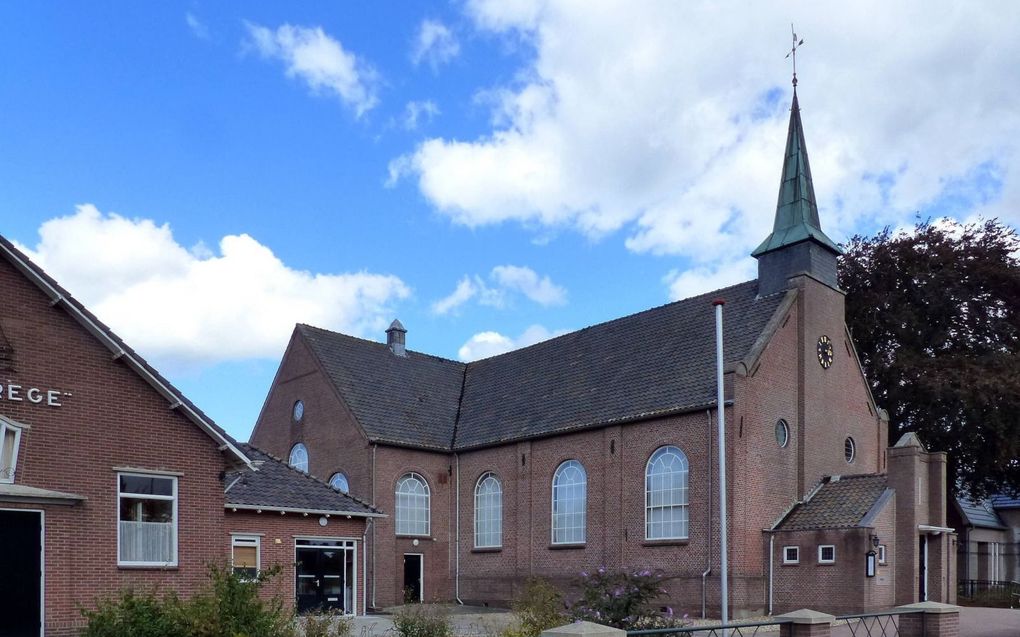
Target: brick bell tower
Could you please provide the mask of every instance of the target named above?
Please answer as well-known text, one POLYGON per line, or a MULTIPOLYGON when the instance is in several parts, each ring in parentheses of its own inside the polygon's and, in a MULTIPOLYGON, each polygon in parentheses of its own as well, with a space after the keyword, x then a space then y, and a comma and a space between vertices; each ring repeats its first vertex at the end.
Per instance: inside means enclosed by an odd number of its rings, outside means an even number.
POLYGON ((794 90, 785 155, 773 231, 751 254, 758 260, 759 294, 763 296, 788 289, 790 277, 806 274, 833 288, 837 288, 837 257, 842 251, 821 229, 796 90, 797 81, 795 75, 793 81, 794 90))

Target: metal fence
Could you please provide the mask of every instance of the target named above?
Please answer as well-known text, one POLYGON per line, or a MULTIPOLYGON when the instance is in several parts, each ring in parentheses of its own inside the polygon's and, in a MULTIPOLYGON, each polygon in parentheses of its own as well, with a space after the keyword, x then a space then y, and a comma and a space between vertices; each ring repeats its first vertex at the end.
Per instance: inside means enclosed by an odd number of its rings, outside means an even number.
POLYGON ((870 613, 855 615, 847 615, 836 617, 832 625, 834 629, 841 626, 846 626, 848 634, 852 637, 899 637, 900 621, 902 615, 913 615, 917 616, 922 625, 922 636, 924 632, 924 611, 894 611, 870 613))
POLYGON ((1020 582, 1012 581, 962 579, 958 581, 958 595, 962 597, 973 597, 983 594, 987 594, 994 597, 999 596, 1007 598, 1014 593, 1020 593, 1020 582))
POLYGON ((762 633, 769 633, 778 634, 780 626, 790 622, 790 620, 776 619, 771 621, 694 626, 674 628, 648 629, 627 631, 627 637, 654 637, 670 635, 676 635, 680 637, 754 637, 762 633))

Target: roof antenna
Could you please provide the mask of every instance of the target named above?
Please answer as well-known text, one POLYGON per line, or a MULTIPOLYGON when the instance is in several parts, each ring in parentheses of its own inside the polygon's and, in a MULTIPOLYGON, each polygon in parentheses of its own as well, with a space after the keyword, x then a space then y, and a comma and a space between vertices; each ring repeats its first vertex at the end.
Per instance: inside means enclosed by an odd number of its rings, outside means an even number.
POLYGON ((798 47, 804 44, 803 38, 798 41, 797 35, 794 31, 794 27, 791 22, 792 43, 793 41, 792 49, 785 57, 790 59, 792 55, 793 67, 793 77, 792 82, 795 92, 797 87, 796 62, 796 53, 798 47))

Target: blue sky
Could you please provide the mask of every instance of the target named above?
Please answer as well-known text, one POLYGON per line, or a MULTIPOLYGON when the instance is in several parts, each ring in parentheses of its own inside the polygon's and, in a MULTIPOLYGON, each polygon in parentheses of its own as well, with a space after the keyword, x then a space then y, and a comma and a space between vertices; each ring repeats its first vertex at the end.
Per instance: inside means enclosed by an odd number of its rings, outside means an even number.
POLYGON ((1020 212, 1018 182, 1020 11, 1013 2, 961 9, 948 2, 821 8, 741 3, 714 7, 666 2, 589 4, 475 0, 445 3, 40 3, 0 6, 0 175, 0 232, 18 243, 239 439, 249 433, 294 323, 306 322, 377 340, 394 316, 407 325, 409 348, 457 359, 480 357, 754 276, 749 252, 768 232, 775 204, 789 105, 789 20, 795 15, 805 44, 798 61, 801 102, 824 228, 836 241, 922 216, 998 216, 1015 225, 1020 212))

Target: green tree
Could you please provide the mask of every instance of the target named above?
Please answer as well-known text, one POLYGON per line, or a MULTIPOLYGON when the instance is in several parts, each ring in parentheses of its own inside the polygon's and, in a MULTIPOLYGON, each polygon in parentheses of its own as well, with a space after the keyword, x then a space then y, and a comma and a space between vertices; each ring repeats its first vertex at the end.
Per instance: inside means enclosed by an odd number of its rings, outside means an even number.
POLYGON ((888 228, 872 237, 854 236, 848 243, 839 264, 839 283, 846 292, 846 318, 878 404, 889 411, 891 443, 906 431, 915 431, 930 449, 949 451, 949 487, 979 497, 991 492, 1020 492, 1020 371, 1017 366, 1020 347, 1020 238, 1015 230, 995 220, 968 224, 941 220, 937 222, 918 222, 911 232, 891 232, 888 228))

